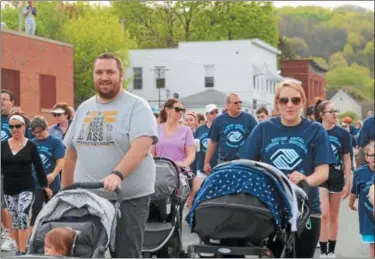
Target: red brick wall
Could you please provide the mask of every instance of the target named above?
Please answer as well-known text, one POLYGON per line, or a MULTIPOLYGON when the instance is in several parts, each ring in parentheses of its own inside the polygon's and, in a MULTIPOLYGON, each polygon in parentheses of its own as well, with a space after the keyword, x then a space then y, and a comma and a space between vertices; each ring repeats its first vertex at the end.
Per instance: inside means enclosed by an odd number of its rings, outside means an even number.
POLYGON ((309 65, 310 61, 308 60, 284 60, 280 62, 281 75, 284 77, 288 77, 296 79, 302 82, 303 87, 306 93, 307 101, 307 106, 313 105, 316 97, 320 97, 324 99, 326 98, 326 81, 324 77, 315 73, 309 69, 309 65))
POLYGON ((27 116, 43 115, 47 118, 50 124, 54 124, 55 120, 50 115, 46 109, 42 111, 40 103, 40 89, 39 76, 40 74, 56 76, 56 102, 65 102, 70 105, 74 105, 73 48, 69 45, 64 43, 50 42, 46 39, 35 37, 31 37, 27 35, 16 32, 2 31, 1 37, 2 47, 1 67, 7 69, 20 70, 20 106, 27 116))

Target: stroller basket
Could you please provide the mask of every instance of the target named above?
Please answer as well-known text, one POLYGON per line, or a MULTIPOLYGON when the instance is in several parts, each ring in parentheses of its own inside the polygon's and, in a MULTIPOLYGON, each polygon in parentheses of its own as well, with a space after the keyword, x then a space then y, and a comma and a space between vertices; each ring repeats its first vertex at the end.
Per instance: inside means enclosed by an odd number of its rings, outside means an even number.
POLYGON ((276 227, 274 222, 272 213, 269 210, 258 198, 244 193, 240 193, 204 201, 196 208, 196 218, 194 230, 203 241, 208 238, 213 239, 245 239, 254 244, 261 244, 262 241, 276 232, 276 227), (211 216, 215 214, 215 218, 211 216))

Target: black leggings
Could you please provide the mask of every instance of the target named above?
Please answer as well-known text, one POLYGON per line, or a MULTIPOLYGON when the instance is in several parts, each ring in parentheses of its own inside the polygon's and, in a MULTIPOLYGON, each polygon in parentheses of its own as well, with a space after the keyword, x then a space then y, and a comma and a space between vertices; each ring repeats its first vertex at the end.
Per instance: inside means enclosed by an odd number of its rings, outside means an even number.
MULTIPOLYGON (((296 258, 313 258, 319 239, 320 234, 321 220, 319 215, 313 215, 307 222, 304 230, 299 237, 296 237, 295 244, 296 258)), ((275 257, 279 258, 283 249, 283 246, 280 241, 275 241, 277 242, 272 242, 268 244, 268 248, 273 252, 275 257)), ((284 257, 289 258, 293 258, 293 254, 288 254, 284 257)))
MULTIPOLYGON (((32 213, 30 222, 30 226, 34 226, 36 219, 41 210, 42 210, 44 203, 48 203, 49 199, 50 200, 44 190, 39 189, 35 189, 35 199, 32 208, 32 213)), ((53 196, 55 193, 54 191, 53 196)))

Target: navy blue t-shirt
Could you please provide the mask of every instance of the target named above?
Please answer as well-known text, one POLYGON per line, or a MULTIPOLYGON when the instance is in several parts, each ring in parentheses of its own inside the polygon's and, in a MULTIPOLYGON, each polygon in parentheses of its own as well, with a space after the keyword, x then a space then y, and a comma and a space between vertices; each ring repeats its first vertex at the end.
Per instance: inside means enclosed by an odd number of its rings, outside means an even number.
POLYGON ((341 127, 339 127, 335 126, 335 127, 327 131, 332 149, 334 154, 336 158, 336 165, 342 165, 344 164, 343 159, 343 155, 347 154, 348 153, 352 154, 352 137, 347 130, 346 130, 341 127))
MULTIPOLYGON (((327 164, 334 164, 336 160, 329 142, 328 134, 321 124, 304 118, 298 126, 288 127, 282 125, 280 117, 274 117, 257 125, 247 140, 246 143, 240 151, 240 158, 264 162, 277 168, 287 175, 292 173, 293 171, 297 171, 307 176, 313 173, 316 166, 327 164)), ((320 205, 318 187, 312 187, 310 193, 308 193, 312 213, 320 213, 320 205)))
POLYGON ((374 115, 372 115, 365 119, 365 120, 359 134, 359 146, 361 147, 365 147, 370 141, 374 140, 374 132, 375 128, 374 121, 374 115))
MULTIPOLYGON (((46 175, 50 174, 55 169, 57 161, 58 160, 64 157, 65 153, 65 147, 62 141, 50 135, 49 137, 43 140, 40 140, 36 138, 32 139, 32 140, 37 146, 39 154, 41 158, 46 175)), ((56 193, 60 188, 61 183, 60 174, 58 174, 53 182, 48 186, 56 193)), ((41 189, 40 185, 36 180, 36 188, 41 189)), ((37 179, 34 170, 33 175, 35 180, 37 179)))
POLYGON ((251 115, 242 111, 238 117, 232 117, 227 113, 222 114, 215 119, 209 133, 210 140, 214 141, 218 143, 218 159, 226 161, 238 159, 238 151, 243 145, 253 129, 257 124, 255 118, 251 115))
MULTIPOLYGON (((204 173, 204 163, 205 155, 207 151, 209 138, 209 133, 210 129, 206 124, 197 128, 197 129, 194 135, 195 139, 199 139, 200 143, 200 151, 196 153, 197 163, 197 170, 198 170, 202 173, 204 173)), ((211 168, 215 167, 217 165, 218 159, 218 153, 216 150, 210 162, 211 168)))
POLYGON ((1 115, 1 141, 4 141, 10 138, 11 136, 11 132, 9 126, 8 115, 1 115))
POLYGON ((360 230, 360 235, 374 235, 375 231, 374 225, 374 221, 373 217, 369 217, 369 214, 365 205, 366 201, 368 198, 368 191, 370 187, 373 183, 375 171, 371 170, 370 165, 364 165, 355 171, 353 175, 353 181, 351 193, 355 194, 358 199, 358 210, 360 230))

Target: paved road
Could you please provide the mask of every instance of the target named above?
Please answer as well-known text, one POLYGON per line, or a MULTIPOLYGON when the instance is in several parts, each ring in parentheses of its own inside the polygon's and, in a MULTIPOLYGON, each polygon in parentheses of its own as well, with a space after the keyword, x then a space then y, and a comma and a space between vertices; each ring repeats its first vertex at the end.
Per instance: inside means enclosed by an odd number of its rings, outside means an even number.
MULTIPOLYGON (((341 208, 341 212, 340 229, 338 241, 336 250, 336 254, 337 258, 346 258, 359 257, 364 258, 369 257, 368 246, 361 243, 358 228, 358 218, 356 213, 349 210, 347 206, 347 201, 344 201, 341 208)), ((198 239, 196 235, 190 233, 188 226, 184 222, 183 227, 183 242, 186 249, 189 244, 198 244, 198 239)), ((0 252, 0 257, 3 258, 10 257, 14 255, 14 253, 6 253, 0 252)), ((316 258, 319 258, 319 249, 317 249, 316 258)))

